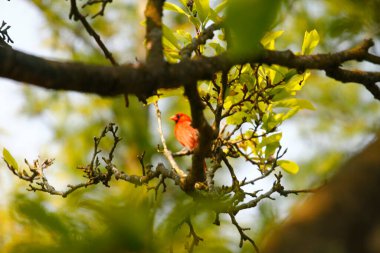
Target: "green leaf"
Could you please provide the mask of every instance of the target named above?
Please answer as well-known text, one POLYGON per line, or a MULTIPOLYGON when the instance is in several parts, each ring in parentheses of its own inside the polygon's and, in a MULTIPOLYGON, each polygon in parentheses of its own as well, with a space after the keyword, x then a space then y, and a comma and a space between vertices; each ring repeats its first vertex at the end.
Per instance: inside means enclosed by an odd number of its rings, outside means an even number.
POLYGON ((218 13, 224 10, 226 7, 228 1, 226 0, 223 1, 214 8, 214 10, 217 14, 218 13))
POLYGON ((197 12, 199 18, 203 25, 204 23, 205 25, 205 20, 206 22, 209 15, 210 9, 210 7, 209 0, 194 0, 195 5, 197 12))
POLYGON ((200 29, 201 25, 201 23, 199 19, 193 16, 190 16, 189 18, 190 22, 194 25, 196 29, 200 29))
POLYGON ((306 72, 301 75, 294 75, 289 81, 286 85, 286 88, 290 91, 298 91, 302 89, 305 84, 306 80, 310 77, 311 74, 310 71, 304 71, 306 72))
POLYGON ((177 49, 180 49, 180 44, 179 46, 178 41, 175 35, 171 29, 165 25, 163 25, 163 31, 164 39, 167 39, 168 42, 177 49))
POLYGON ((209 11, 208 19, 209 19, 215 22, 215 23, 220 22, 224 21, 223 20, 218 14, 217 12, 210 8, 209 11))
POLYGON ((318 33, 315 29, 310 32, 305 31, 304 40, 303 42, 301 54, 303 55, 307 55, 311 53, 316 46, 318 45, 320 37, 318 33))
POLYGON ((183 95, 184 91, 183 87, 175 89, 173 89, 167 90, 169 89, 160 89, 156 92, 160 95, 155 95, 150 97, 146 100, 147 104, 150 104, 155 102, 159 100, 160 99, 172 96, 178 96, 183 95))
POLYGON ((249 122, 251 119, 252 118, 250 114, 246 114, 248 113, 241 111, 239 111, 228 117, 227 118, 227 124, 232 125, 238 125, 242 123, 243 122, 249 122))
POLYGON ((188 17, 190 16, 187 12, 178 6, 172 3, 166 1, 164 4, 164 9, 171 11, 176 12, 180 14, 185 15, 188 17))
POLYGON ((15 159, 14 158, 6 148, 3 148, 3 158, 7 164, 11 166, 16 170, 18 170, 18 165, 15 159))
POLYGON ((209 46, 214 49, 217 55, 218 55, 225 51, 225 48, 219 43, 213 42, 211 42, 207 44, 209 46))
POLYGON ((265 158, 267 158, 267 160, 270 156, 274 155, 275 152, 280 145, 279 141, 274 143, 268 144, 265 149, 265 158))
POLYGON ((273 50, 275 49, 275 43, 274 45, 275 40, 283 34, 283 31, 273 31, 275 32, 270 32, 266 33, 264 37, 261 39, 261 43, 266 49, 273 50))
POLYGON ((288 99, 284 99, 273 103, 273 106, 276 107, 295 108, 304 109, 315 110, 315 108, 311 102, 305 99, 290 98, 288 99))
POLYGON ((225 23, 228 30, 231 35, 229 41, 231 48, 231 57, 245 57, 257 53, 259 49, 259 44, 261 39, 270 28, 276 18, 281 2, 277 0, 269 0, 265 1, 259 0, 232 0, 234 1, 229 1, 226 10, 226 21, 225 23))
POLYGON ((261 142, 258 144, 258 148, 261 148, 266 146, 270 144, 279 143, 279 141, 280 141, 282 137, 282 133, 276 133, 269 136, 265 137, 263 137, 261 142))
POLYGON ((300 109, 299 107, 294 107, 296 108, 293 108, 288 111, 283 115, 281 116, 281 120, 284 121, 294 116, 300 109))
POLYGON ((296 75, 298 74, 296 69, 290 69, 284 76, 284 81, 287 82, 296 75))
POLYGON ((298 173, 299 169, 299 167, 295 162, 287 160, 280 160, 276 162, 283 170, 291 174, 295 174, 298 173))

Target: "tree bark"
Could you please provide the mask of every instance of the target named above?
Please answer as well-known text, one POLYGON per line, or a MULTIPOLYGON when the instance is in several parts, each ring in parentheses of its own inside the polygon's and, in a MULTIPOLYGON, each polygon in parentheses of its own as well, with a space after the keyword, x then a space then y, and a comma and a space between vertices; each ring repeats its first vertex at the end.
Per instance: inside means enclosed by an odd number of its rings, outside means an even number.
POLYGON ((153 61, 134 65, 130 64, 118 66, 104 66, 74 62, 64 62, 54 61, 31 55, 6 47, 0 47, 0 77, 16 80, 48 89, 77 91, 84 93, 93 93, 102 96, 112 96, 124 94, 135 95, 140 98, 145 98, 155 94, 161 88, 167 89, 178 88, 187 84, 196 85, 199 80, 211 80, 217 72, 229 70, 233 66, 239 64, 254 63, 271 65, 275 64, 295 69, 300 72, 310 69, 324 70, 327 76, 343 82, 354 82, 362 84, 376 99, 380 101, 380 88, 377 84, 380 80, 380 72, 374 72, 355 70, 347 70, 340 67, 344 62, 352 60, 360 61, 364 60, 376 64, 380 64, 380 57, 368 53, 369 48, 374 45, 373 40, 365 40, 353 48, 330 54, 296 55, 290 51, 280 51, 262 50, 258 55, 249 55, 244 59, 230 59, 227 54, 210 57, 201 56, 190 59, 186 58, 179 62, 172 64, 162 61, 160 65, 153 61))
POLYGON ((286 222, 272 234, 264 244, 262 253, 295 253, 299 252, 318 253, 360 253, 371 253, 380 252, 380 132, 376 140, 344 164, 339 171, 326 186, 312 196, 299 207, 295 211, 286 222))

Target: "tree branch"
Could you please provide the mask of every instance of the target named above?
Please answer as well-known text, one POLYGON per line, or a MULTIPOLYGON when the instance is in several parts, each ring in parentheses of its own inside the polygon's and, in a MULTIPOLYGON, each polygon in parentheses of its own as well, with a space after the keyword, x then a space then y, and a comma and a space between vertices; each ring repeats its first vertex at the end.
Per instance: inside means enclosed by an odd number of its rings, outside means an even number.
POLYGON ((152 71, 156 68, 161 68, 164 62, 163 56, 162 35, 162 19, 163 7, 165 0, 148 0, 148 2, 145 11, 146 23, 147 21, 146 28, 146 38, 147 56, 146 60, 148 65, 152 66, 152 71))
POLYGON ((102 5, 100 11, 98 11, 94 16, 93 14, 92 18, 96 18, 98 16, 103 16, 104 14, 105 9, 107 5, 107 4, 112 3, 112 0, 89 0, 81 6, 83 7, 81 8, 85 8, 86 6, 90 6, 95 5, 101 3, 102 5))
POLYGON ((193 39, 191 43, 182 48, 179 53, 182 58, 190 58, 191 55, 193 51, 195 51, 200 45, 204 45, 208 39, 210 39, 214 36, 214 32, 222 27, 221 24, 222 23, 214 23, 204 30, 198 37, 193 39))
POLYGON ((10 37, 8 33, 8 31, 11 26, 9 25, 4 21, 2 21, 2 24, 0 26, 0 47, 6 47, 10 48, 11 46, 10 47, 9 43, 14 43, 14 42, 10 37))
POLYGON ((25 160, 28 170, 16 168, 6 160, 4 160, 8 168, 11 172, 22 180, 29 182, 29 186, 28 190, 33 191, 39 191, 46 192, 52 195, 58 195, 64 197, 66 197, 76 190, 101 183, 108 188, 113 175, 118 180, 123 180, 138 186, 149 183, 153 179, 161 176, 160 181, 156 187, 157 189, 161 184, 165 186, 163 180, 166 178, 172 179, 178 185, 182 184, 180 176, 171 170, 166 168, 162 163, 159 163, 154 170, 152 165, 146 167, 144 175, 140 176, 136 175, 129 175, 124 172, 117 169, 113 163, 114 153, 117 145, 121 139, 117 135, 118 127, 111 123, 105 127, 99 137, 94 137, 94 149, 90 164, 77 168, 82 170, 85 178, 87 178, 86 182, 73 185, 71 184, 67 185, 67 189, 60 191, 50 184, 48 179, 45 176, 44 171, 50 167, 53 163, 54 159, 47 159, 42 162, 35 160, 32 165, 26 160, 25 160), (113 143, 108 153, 108 157, 103 156, 99 160, 99 155, 101 152, 99 148, 101 141, 105 138, 107 133, 112 133, 113 143), (101 160, 104 160, 104 167, 102 167, 101 160))
POLYGON ((201 100, 196 83, 194 80, 195 83, 185 83, 185 94, 188 98, 191 111, 192 119, 192 126, 199 130, 199 143, 197 147, 194 151, 192 158, 192 167, 189 176, 186 181, 187 188, 192 189, 196 182, 204 182, 206 178, 204 170, 205 158, 211 151, 212 133, 213 133, 212 129, 204 117, 203 113, 204 105, 201 100))
POLYGON ((154 104, 156 112, 157 121, 158 125, 158 129, 162 144, 164 149, 163 152, 165 156, 169 162, 175 172, 176 173, 177 173, 180 178, 184 178, 187 176, 186 173, 181 170, 174 159, 171 152, 168 149, 166 143, 165 138, 163 134, 161 119, 161 112, 159 109, 158 104, 156 101, 154 104))
POLYGON ((266 253, 315 252, 379 252, 378 235, 380 220, 380 206, 378 200, 380 189, 380 137, 378 133, 377 140, 363 150, 344 164, 341 169, 330 181, 326 186, 319 190, 301 205, 294 209, 289 219, 275 231, 267 239, 262 251, 266 253))
MULTIPOLYGON (((71 6, 69 17, 71 19, 72 17, 75 21, 79 20, 85 28, 89 35, 93 37, 103 52, 105 56, 112 64, 112 65, 117 66, 118 64, 114 58, 112 54, 107 48, 99 36, 88 22, 86 19, 86 17, 81 14, 78 9, 76 2, 76 0, 70 0, 71 6)), ((104 7, 105 9, 105 3, 104 5, 103 9, 104 7)))
POLYGON ((254 243, 253 239, 248 236, 245 232, 245 230, 250 230, 246 228, 242 228, 237 221, 235 216, 233 213, 229 213, 229 215, 231 219, 232 224, 236 227, 240 235, 240 241, 239 245, 240 249, 243 245, 243 242, 247 240, 251 243, 254 248, 256 253, 260 252, 259 251, 259 249, 255 242, 254 243))
POLYGON ((161 77, 157 79, 152 68, 143 64, 137 65, 127 65, 111 67, 71 62, 57 62, 30 55, 4 47, 0 47, 0 76, 18 81, 32 84, 40 87, 57 90, 68 90, 86 93, 93 93, 103 96, 113 96, 121 94, 132 94, 138 96, 149 96, 161 88, 167 89, 180 87, 185 84, 196 85, 197 80, 211 80, 217 72, 226 70, 237 64, 252 63, 275 64, 302 71, 309 69, 325 70, 332 77, 345 82, 356 82, 364 85, 373 94, 376 99, 380 100, 380 88, 375 84, 380 81, 380 72, 374 72, 343 70, 338 66, 349 60, 365 60, 376 63, 375 58, 366 52, 373 44, 372 40, 365 40, 356 47, 336 53, 308 55, 296 55, 289 51, 277 51, 263 50, 261 54, 237 60, 232 60, 225 54, 213 57, 198 57, 194 59, 187 59, 175 64, 165 64, 161 77))

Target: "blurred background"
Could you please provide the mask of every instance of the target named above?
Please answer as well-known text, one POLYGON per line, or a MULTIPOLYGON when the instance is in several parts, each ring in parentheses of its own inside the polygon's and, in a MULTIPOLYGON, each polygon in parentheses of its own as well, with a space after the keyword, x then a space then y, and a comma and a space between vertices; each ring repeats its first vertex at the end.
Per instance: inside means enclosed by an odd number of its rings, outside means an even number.
MULTIPOLYGON (((148 191, 143 187, 135 188, 127 183, 112 181, 110 189, 100 185, 76 192, 65 199, 26 191, 27 184, 14 177, 1 161, 0 166, 0 245, 4 252, 65 252, 70 249, 73 253, 88 250, 95 252, 168 252, 171 244, 180 252, 185 251, 184 244, 188 230, 187 226, 175 227, 185 211, 197 209, 190 199, 170 184, 167 190, 171 194, 158 194, 157 200, 153 191, 148 191)), ((131 174, 141 173, 137 156, 145 151, 145 161, 154 163, 166 161, 155 151, 159 141, 154 111, 150 106, 145 106, 131 96, 129 108, 125 108, 123 97, 107 98, 71 92, 48 91, 0 78, 0 148, 6 147, 21 165, 24 158, 29 160, 55 158, 55 163, 47 172, 48 177, 56 188, 63 189, 69 184, 79 183, 84 180, 76 166, 88 164, 93 146, 93 137, 98 135, 110 121, 119 125, 119 136, 123 138, 117 150, 115 165, 131 174)), ((281 127, 283 134, 282 146, 288 148, 286 159, 297 161, 301 171, 295 175, 285 175, 286 187, 298 189, 311 188, 323 184, 346 159, 366 145, 380 128, 380 105, 362 86, 355 84, 342 84, 325 77, 323 72, 314 72, 299 96, 312 101, 317 110, 302 112, 281 127)), ((18 50, 51 59, 70 60, 109 65, 93 40, 84 30, 80 23, 68 19, 70 8, 69 1, 23 0, 0 1, 0 21, 4 20, 11 27, 9 34, 14 42, 13 47, 18 50)), ((283 2, 275 30, 285 30, 284 34, 276 43, 279 50, 290 49, 299 53, 305 31, 316 29, 321 37, 316 53, 333 52, 347 48, 366 38, 373 38, 379 46, 380 19, 376 11, 380 6, 380 2, 373 0, 350 1, 295 0, 283 2)), ((144 61, 144 36, 143 15, 145 1, 120 0, 107 5, 105 16, 90 21, 119 63, 144 61)), ((205 239, 194 252, 209 252, 214 249, 223 252, 252 252, 251 246, 238 247, 239 235, 226 217, 221 216, 221 227, 213 225, 213 215, 206 212, 198 215, 193 222, 198 234, 205 239)), ((284 218, 295 202, 303 201, 304 196, 292 196, 274 201, 265 201, 253 211, 240 213, 238 218, 241 223, 253 229, 249 233, 259 244, 272 227, 284 218)), ((171 149, 180 150, 172 134, 173 123, 167 118, 177 111, 190 111, 182 97, 172 97, 160 100, 165 134, 171 149)), ((189 29, 190 33, 195 33, 183 18, 171 12, 165 14, 165 23, 172 29, 189 29)), ((346 67, 376 70, 374 66, 367 64, 348 63, 346 67)), ((189 163, 188 158, 179 158, 182 164, 189 163)), ((375 46, 371 51, 379 55, 379 47, 375 46)), ((96 12, 91 8, 86 8, 83 12, 96 12)), ((221 1, 210 1, 212 7, 221 1)), ((223 181, 223 171, 219 176, 223 181)))

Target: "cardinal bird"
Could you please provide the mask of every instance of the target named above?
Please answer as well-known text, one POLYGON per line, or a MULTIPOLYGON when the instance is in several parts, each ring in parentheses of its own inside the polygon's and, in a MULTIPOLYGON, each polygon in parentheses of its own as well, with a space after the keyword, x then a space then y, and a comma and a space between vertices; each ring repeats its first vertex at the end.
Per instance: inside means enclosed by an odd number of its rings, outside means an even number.
MULTIPOLYGON (((189 151, 193 151, 197 148, 199 141, 199 131, 191 126, 192 122, 191 118, 187 115, 183 113, 178 113, 169 118, 175 122, 174 133, 176 138, 182 146, 189 150, 189 151)), ((207 169, 205 161, 204 164, 204 171, 206 172, 207 169)))
POLYGON ((174 133, 176 138, 180 143, 183 147, 187 148, 189 151, 193 151, 198 145, 199 135, 199 131, 191 126, 192 122, 191 118, 187 115, 183 113, 178 113, 169 118, 174 121, 175 121, 174 133))

